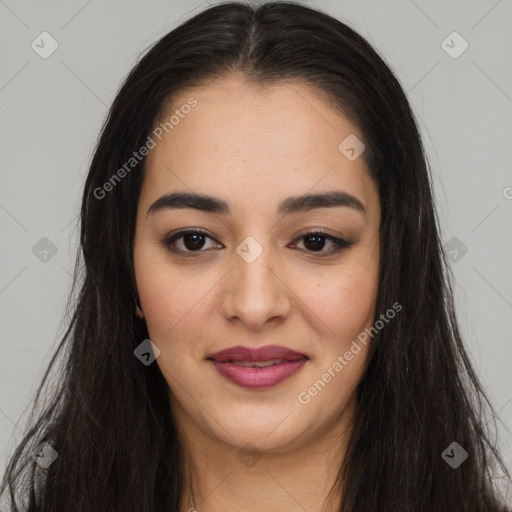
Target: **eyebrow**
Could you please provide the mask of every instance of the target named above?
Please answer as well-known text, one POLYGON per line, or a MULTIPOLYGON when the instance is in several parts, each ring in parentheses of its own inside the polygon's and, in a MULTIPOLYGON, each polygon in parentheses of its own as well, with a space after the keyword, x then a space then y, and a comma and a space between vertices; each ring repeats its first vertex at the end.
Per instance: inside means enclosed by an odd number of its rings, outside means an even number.
MULTIPOLYGON (((278 209, 278 214, 290 214, 307 211, 319 208, 348 207, 360 212, 365 216, 369 215, 362 202, 354 196, 344 191, 330 191, 325 193, 309 194, 290 197, 281 202, 278 209)), ((184 209, 189 208, 198 210, 209 213, 229 215, 231 211, 228 203, 222 199, 203 194, 184 192, 174 192, 160 197, 150 206, 146 215, 170 209, 184 209)))

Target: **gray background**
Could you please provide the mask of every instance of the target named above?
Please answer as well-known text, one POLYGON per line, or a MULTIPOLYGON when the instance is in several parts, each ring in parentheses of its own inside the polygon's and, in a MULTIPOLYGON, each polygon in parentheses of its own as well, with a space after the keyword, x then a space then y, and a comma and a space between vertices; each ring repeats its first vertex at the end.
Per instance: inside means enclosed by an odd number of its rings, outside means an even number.
MULTIPOLYGON (((77 241, 77 215, 84 180, 101 123, 125 74, 144 48, 206 5, 206 1, 48 1, 0 0, 1 67, 0 72, 0 224, 1 228, 0 303, 0 472, 22 433, 31 398, 65 325, 64 310, 69 291, 77 241), (30 45, 45 30, 60 46, 45 60, 30 45), (58 248, 44 263, 31 249, 45 236, 58 248)), ((442 238, 452 249, 455 290, 461 327, 475 365, 501 421, 502 450, 511 469, 512 455, 506 427, 512 426, 512 340, 510 322, 512 318, 512 171, 511 125, 512 103, 512 0, 451 1, 397 0, 390 2, 321 0, 307 3, 319 7, 352 26, 372 43, 398 76, 417 116, 434 176, 436 203, 442 227, 442 238), (457 59, 445 52, 461 50, 462 41, 449 35, 456 30, 470 46, 457 59)))

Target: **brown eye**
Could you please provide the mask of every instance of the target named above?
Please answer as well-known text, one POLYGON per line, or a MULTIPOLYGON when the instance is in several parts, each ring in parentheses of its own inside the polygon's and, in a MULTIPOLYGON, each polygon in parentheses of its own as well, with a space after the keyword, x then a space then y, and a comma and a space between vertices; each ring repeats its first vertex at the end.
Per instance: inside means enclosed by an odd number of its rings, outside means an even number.
POLYGON ((205 242, 205 236, 202 234, 192 233, 183 235, 183 244, 186 248, 188 250, 194 251, 202 248, 205 242))
POLYGON ((343 239, 342 239, 323 232, 318 231, 305 234, 296 240, 303 240, 304 247, 306 248, 307 252, 319 253, 322 255, 329 255, 337 253, 344 249, 354 244, 343 239), (326 245, 326 243, 332 247, 326 250, 323 250, 326 245))
POLYGON ((308 250, 317 251, 321 251, 325 245, 327 238, 322 236, 314 235, 309 235, 305 237, 304 238, 304 245, 308 250))
POLYGON ((185 255, 189 255, 186 253, 202 252, 207 239, 215 240, 204 232, 199 230, 185 230, 176 233, 164 239, 162 243, 169 251, 176 253, 182 253, 185 255))

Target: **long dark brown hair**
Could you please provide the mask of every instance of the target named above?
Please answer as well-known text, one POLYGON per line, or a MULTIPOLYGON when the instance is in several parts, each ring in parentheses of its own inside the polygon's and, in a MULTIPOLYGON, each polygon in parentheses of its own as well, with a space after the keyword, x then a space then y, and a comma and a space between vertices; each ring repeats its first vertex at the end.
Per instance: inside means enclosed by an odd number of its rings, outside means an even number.
POLYGON ((70 321, 35 398, 29 428, 11 458, 1 487, 15 500, 11 510, 33 512, 178 512, 184 479, 182 447, 171 418, 167 384, 156 364, 145 366, 134 356, 134 350, 148 335, 146 324, 134 315, 137 294, 133 270, 133 241, 138 200, 144 174, 145 158, 105 194, 98 192, 147 140, 161 115, 178 92, 237 71, 261 86, 283 80, 306 83, 360 128, 367 146, 363 156, 379 191, 382 210, 380 233, 381 261, 376 311, 383 311, 398 300, 404 310, 375 337, 366 370, 357 388, 358 408, 349 447, 335 490, 342 489, 344 512, 494 512, 507 510, 494 480, 498 470, 510 478, 488 426, 496 423, 491 406, 476 375, 462 341, 454 309, 451 275, 439 237, 439 223, 433 205, 430 170, 414 117, 400 82, 368 42, 350 27, 321 11, 291 2, 273 2, 256 5, 232 2, 207 8, 167 34, 146 51, 122 84, 103 126, 85 183, 81 211, 80 251, 75 264, 70 321), (30 455, 45 441, 59 454, 56 460, 45 470, 30 455), (450 467, 441 454, 455 441, 469 454, 458 468, 450 467))

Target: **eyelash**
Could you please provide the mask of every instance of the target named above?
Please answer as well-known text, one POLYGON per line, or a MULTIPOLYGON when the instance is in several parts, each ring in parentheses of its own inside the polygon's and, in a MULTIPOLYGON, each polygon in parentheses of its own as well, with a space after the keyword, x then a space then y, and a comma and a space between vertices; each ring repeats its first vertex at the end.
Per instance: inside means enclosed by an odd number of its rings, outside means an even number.
MULTIPOLYGON (((182 255, 186 257, 196 257, 206 251, 202 249, 195 251, 176 249, 173 244, 179 239, 187 235, 192 234, 203 235, 218 243, 215 239, 210 236, 204 231, 191 229, 183 230, 165 238, 161 241, 162 245, 171 252, 182 255)), ((317 236, 331 241, 336 247, 328 251, 321 250, 319 251, 312 251, 306 250, 309 254, 328 256, 339 253, 344 249, 350 247, 353 243, 329 234, 320 230, 305 233, 293 241, 295 242, 310 237, 317 236)))

